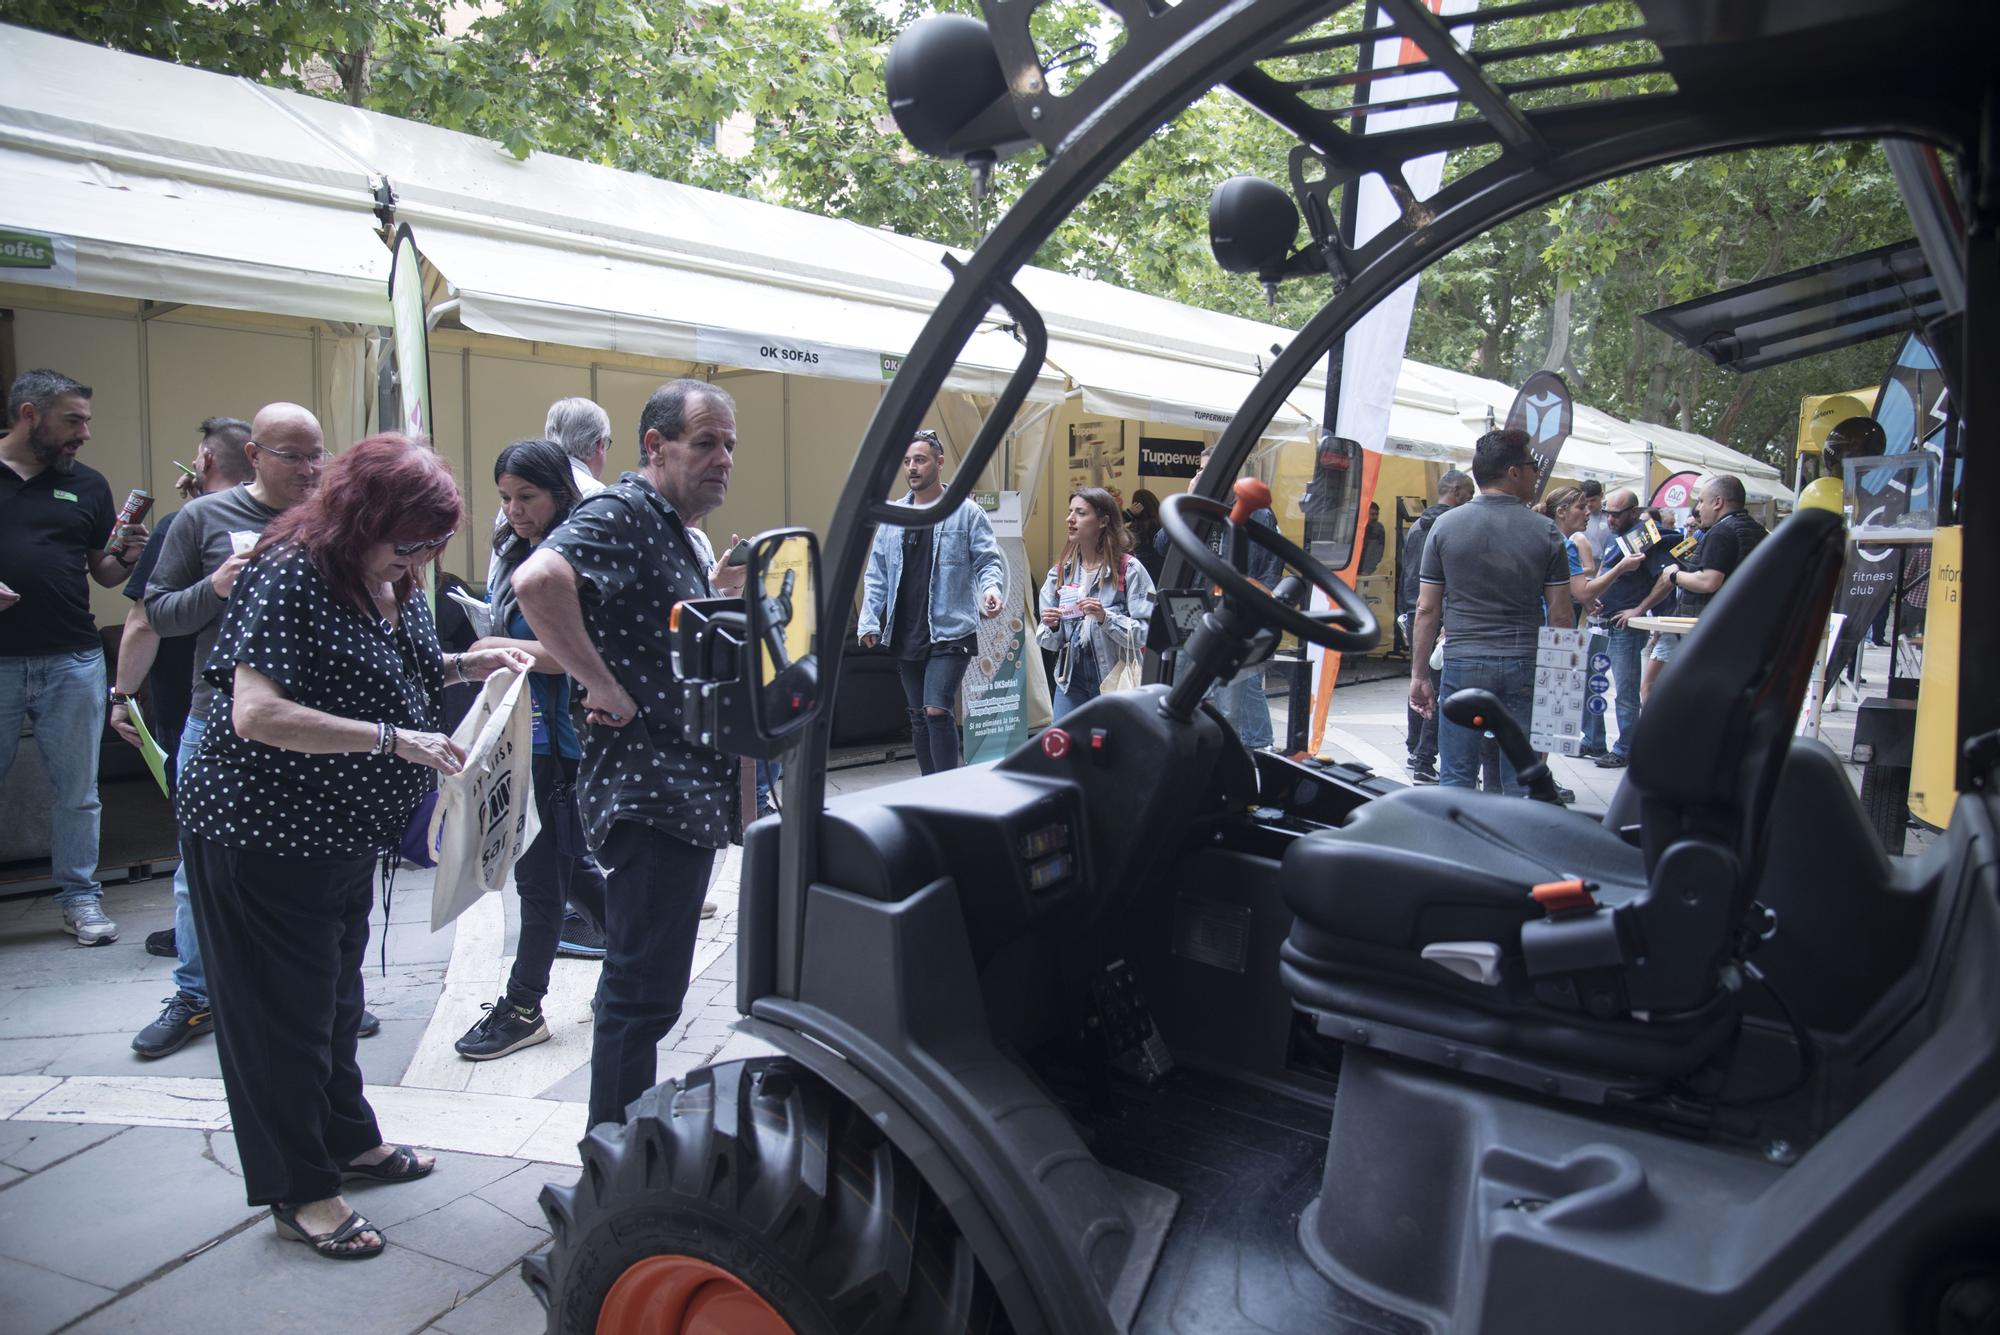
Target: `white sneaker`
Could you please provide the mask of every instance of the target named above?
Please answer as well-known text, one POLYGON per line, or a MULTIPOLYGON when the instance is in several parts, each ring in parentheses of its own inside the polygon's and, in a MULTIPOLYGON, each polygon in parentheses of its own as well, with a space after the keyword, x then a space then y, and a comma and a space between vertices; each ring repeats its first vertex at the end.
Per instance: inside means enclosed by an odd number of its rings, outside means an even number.
POLYGON ((74 934, 79 944, 86 946, 114 943, 118 937, 118 925, 104 914, 98 901, 91 899, 64 906, 65 928, 74 934))

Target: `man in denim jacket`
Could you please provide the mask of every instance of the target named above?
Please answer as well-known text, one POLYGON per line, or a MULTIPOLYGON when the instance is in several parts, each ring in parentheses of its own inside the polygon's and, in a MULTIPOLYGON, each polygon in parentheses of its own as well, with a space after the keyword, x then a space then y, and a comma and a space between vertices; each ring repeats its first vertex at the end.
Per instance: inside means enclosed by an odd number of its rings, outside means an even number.
MULTIPOLYGON (((934 527, 878 528, 866 569, 858 633, 863 646, 885 645, 895 650, 910 719, 913 750, 924 775, 957 767, 961 756, 957 721, 953 715, 957 693, 977 640, 977 616, 993 617, 1001 611, 1006 567, 985 512, 969 499, 934 527)), ((900 504, 929 506, 942 494, 942 446, 934 431, 918 431, 903 460, 910 491, 900 504)))

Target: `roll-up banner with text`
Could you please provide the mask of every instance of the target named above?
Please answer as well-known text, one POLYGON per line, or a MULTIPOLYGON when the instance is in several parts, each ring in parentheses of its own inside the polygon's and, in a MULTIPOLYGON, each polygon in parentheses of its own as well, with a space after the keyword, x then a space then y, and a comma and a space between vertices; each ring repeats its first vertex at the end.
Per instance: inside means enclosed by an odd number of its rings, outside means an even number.
POLYGON ((1046 719, 1050 710, 1039 650, 1027 636, 1030 581, 1023 532, 1021 494, 1016 491, 975 491, 972 498, 986 510, 1007 569, 1001 614, 979 620, 976 649, 963 681, 963 757, 967 765, 999 759, 1027 741, 1039 694, 1039 717, 1046 719))

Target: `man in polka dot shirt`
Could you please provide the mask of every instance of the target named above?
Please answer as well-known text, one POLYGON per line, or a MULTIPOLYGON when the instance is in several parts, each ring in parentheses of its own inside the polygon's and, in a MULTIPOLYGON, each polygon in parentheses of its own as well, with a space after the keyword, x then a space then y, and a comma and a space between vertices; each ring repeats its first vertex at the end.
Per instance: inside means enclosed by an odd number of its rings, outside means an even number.
POLYGON ((737 832, 736 760, 685 741, 680 724, 680 689, 668 662, 668 616, 679 600, 741 593, 745 569, 723 565, 695 523, 726 497, 736 442, 734 402, 725 391, 700 381, 678 380, 656 389, 640 416, 641 468, 580 503, 513 575, 514 593, 535 636, 582 688, 588 719, 578 789, 587 841, 606 872, 606 960, 599 988, 589 1104, 589 1124, 622 1121, 626 1106, 656 1082, 656 1046, 680 1017, 703 899, 717 851, 737 832))

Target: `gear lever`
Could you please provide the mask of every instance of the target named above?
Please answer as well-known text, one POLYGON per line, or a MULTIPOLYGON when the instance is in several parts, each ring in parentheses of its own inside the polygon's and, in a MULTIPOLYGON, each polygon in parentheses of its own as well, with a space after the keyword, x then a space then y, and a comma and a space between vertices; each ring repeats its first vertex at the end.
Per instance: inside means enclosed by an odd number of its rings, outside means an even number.
POLYGON ((1460 726, 1487 732, 1494 736, 1507 759, 1517 771, 1517 777, 1533 799, 1560 805, 1557 786, 1546 763, 1533 749, 1518 723, 1490 690, 1479 688, 1458 690, 1443 702, 1444 717, 1460 726))

